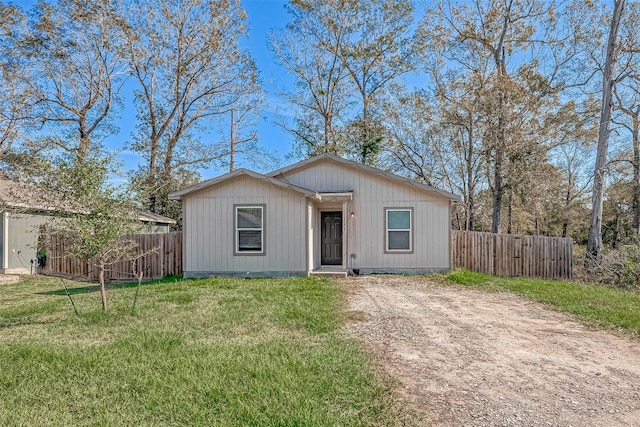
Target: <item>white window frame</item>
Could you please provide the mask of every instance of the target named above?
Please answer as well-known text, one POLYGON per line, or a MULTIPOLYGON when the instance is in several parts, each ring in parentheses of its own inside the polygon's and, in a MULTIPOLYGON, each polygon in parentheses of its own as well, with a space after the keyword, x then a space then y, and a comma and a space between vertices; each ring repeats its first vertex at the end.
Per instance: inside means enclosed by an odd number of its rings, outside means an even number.
POLYGON ((392 253, 390 254, 399 253, 413 253, 413 239, 414 235, 413 214, 413 208, 385 208, 384 212, 385 232, 385 253, 392 253), (390 249, 389 246, 390 239, 389 238, 389 232, 391 231, 395 232, 402 231, 409 231, 409 249, 390 249), (409 212, 409 229, 389 229, 389 212, 409 212))
POLYGON ((264 204, 255 204, 251 205, 234 205, 234 238, 235 242, 234 249, 234 255, 265 255, 265 213, 266 209, 264 204), (238 213, 239 209, 260 209, 261 213, 261 227, 247 228, 238 228, 238 213), (240 250, 239 245, 239 231, 260 231, 261 235, 261 246, 260 250, 240 250))

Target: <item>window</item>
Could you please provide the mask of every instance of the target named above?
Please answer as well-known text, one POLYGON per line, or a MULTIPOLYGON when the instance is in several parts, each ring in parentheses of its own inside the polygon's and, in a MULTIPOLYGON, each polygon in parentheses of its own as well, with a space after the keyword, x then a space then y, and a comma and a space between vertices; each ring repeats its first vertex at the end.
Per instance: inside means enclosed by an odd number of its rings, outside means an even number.
POLYGON ((235 206, 235 236, 236 244, 235 250, 236 254, 264 254, 264 206, 235 206))
POLYGON ((386 209, 385 212, 386 219, 385 220, 386 225, 385 238, 385 252, 412 252, 412 209, 408 208, 404 209, 386 209))

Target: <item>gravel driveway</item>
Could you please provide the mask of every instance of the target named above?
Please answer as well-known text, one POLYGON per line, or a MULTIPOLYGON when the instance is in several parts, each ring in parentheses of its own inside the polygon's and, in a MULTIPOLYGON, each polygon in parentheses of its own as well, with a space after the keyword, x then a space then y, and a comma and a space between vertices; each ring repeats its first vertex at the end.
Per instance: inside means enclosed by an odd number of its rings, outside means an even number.
POLYGON ((593 330, 574 321, 570 316, 545 309, 541 304, 508 294, 487 293, 461 287, 440 285, 425 277, 365 276, 343 280, 350 291, 349 310, 365 312, 365 320, 347 325, 347 329, 365 341, 378 353, 387 371, 401 382, 403 392, 414 405, 428 413, 436 426, 640 426, 640 342, 616 335, 609 331, 593 330))

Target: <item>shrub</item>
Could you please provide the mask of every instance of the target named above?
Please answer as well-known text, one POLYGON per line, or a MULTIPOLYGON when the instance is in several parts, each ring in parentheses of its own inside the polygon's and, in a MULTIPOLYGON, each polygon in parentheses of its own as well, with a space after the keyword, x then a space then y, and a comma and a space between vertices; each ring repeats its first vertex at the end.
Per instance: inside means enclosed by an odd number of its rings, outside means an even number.
POLYGON ((640 285, 640 242, 623 246, 618 249, 612 250, 603 256, 601 264, 598 269, 602 280, 613 285, 623 287, 636 287, 640 285))

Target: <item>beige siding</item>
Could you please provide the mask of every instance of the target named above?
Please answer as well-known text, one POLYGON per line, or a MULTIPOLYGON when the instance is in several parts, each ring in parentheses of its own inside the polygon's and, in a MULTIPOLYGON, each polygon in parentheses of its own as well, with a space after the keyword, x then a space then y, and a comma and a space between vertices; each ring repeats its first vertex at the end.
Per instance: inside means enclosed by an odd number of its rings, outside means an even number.
MULTIPOLYGON (((355 167, 339 164, 329 160, 324 160, 303 168, 295 170, 278 177, 294 184, 320 192, 341 191, 353 191, 353 204, 354 218, 349 217, 350 212, 345 215, 348 226, 347 236, 352 240, 348 242, 348 267, 366 271, 423 270, 445 270, 450 268, 450 203, 448 199, 435 193, 426 192, 403 182, 394 181, 377 174, 371 173, 355 167), (385 253, 385 208, 413 208, 414 213, 413 224, 413 253, 393 254, 385 253), (351 254, 357 255, 353 264, 351 254)), ((314 245, 314 252, 319 252, 319 245, 314 245)), ((314 259, 314 264, 319 263, 317 255, 314 259)))
POLYGON ((318 215, 318 211, 314 203, 313 204, 310 200, 307 207, 307 232, 308 236, 307 241, 307 259, 308 271, 315 269, 319 264, 319 258, 316 263, 316 255, 317 251, 314 251, 313 248, 317 238, 318 222, 319 222, 318 215))
POLYGON ((7 268, 8 264, 8 212, 0 212, 0 274, 4 273, 4 269, 7 268))
POLYGON ((266 182, 245 176, 241 176, 225 183, 189 195, 184 202, 185 245, 184 262, 185 276, 218 274, 273 273, 299 273, 308 271, 306 253, 307 237, 307 200, 305 196, 296 192, 279 188, 266 182), (247 204, 265 205, 265 255, 234 255, 235 236, 234 223, 234 205, 247 204))
POLYGON ((38 239, 38 227, 42 225, 46 224, 50 221, 50 217, 35 214, 7 213, 7 238, 6 257, 7 263, 5 273, 30 273, 32 265, 30 261, 34 259, 34 266, 36 258, 38 239))

